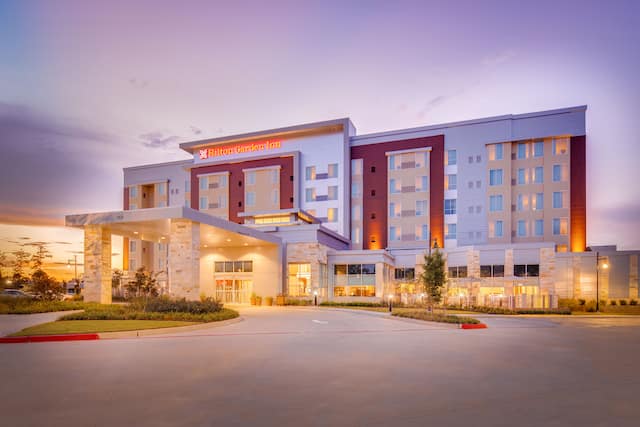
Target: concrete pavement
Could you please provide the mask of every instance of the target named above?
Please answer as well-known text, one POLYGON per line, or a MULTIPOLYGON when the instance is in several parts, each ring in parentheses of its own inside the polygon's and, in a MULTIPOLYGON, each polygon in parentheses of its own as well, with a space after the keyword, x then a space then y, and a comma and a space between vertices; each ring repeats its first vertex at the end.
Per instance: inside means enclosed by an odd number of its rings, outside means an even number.
POLYGON ((640 381, 637 374, 640 334, 638 324, 624 320, 620 326, 592 319, 577 326, 565 320, 526 318, 488 318, 488 330, 465 331, 439 324, 415 324, 382 317, 335 310, 266 307, 242 309, 243 322, 219 328, 162 336, 83 342, 0 345, 0 401, 3 405, 2 422, 12 426, 34 425, 63 426, 107 425, 166 426, 260 425, 441 426, 568 426, 637 426, 637 399, 640 394, 640 381))
POLYGON ((25 328, 43 323, 51 322, 66 314, 77 312, 78 310, 73 310, 71 311, 65 311, 44 313, 32 314, 6 315, 7 314, 0 315, 0 337, 9 335, 25 328))

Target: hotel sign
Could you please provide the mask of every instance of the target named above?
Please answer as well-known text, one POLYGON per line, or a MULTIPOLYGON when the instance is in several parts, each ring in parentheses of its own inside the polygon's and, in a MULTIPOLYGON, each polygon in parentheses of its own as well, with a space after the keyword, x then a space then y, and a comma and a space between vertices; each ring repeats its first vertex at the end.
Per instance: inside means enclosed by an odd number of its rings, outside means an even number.
POLYGON ((238 154, 256 152, 277 149, 281 147, 281 140, 268 140, 268 141, 231 145, 200 149, 199 152, 199 159, 203 160, 204 159, 227 156, 238 154))

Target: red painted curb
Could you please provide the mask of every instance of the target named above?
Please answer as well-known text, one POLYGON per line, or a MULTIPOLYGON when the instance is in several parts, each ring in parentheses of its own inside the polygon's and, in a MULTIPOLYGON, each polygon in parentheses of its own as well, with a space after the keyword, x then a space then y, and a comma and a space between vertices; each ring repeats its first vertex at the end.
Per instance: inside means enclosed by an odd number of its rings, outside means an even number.
POLYGON ((478 324, 461 324, 460 327, 462 329, 486 329, 487 327, 487 325, 482 323, 478 324))
POLYGON ((95 340, 99 340, 99 334, 68 334, 66 335, 45 335, 35 336, 13 337, 4 337, 0 338, 0 344, 17 343, 44 342, 78 341, 95 340))

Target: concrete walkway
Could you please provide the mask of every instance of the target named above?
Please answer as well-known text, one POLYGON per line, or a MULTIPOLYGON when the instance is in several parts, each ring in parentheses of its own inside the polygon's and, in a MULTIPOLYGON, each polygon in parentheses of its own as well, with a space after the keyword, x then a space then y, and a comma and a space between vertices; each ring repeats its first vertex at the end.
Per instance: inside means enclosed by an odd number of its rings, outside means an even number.
POLYGON ((9 335, 25 328, 43 323, 51 322, 66 314, 68 314, 80 311, 81 310, 73 310, 71 311, 62 311, 45 313, 31 314, 6 314, 0 315, 0 337, 9 335))

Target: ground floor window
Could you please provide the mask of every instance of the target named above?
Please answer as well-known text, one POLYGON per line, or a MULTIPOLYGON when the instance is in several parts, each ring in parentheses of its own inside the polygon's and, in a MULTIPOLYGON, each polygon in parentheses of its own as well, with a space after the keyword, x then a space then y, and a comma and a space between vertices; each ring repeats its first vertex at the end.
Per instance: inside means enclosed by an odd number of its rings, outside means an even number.
POLYGON ((311 296, 311 263, 288 263, 288 292, 289 296, 297 297, 298 296, 311 296))
POLYGON ((375 286, 334 286, 334 297, 352 297, 356 296, 361 297, 375 297, 375 286))
POLYGON ((216 261, 214 264, 214 271, 217 273, 247 272, 253 272, 253 266, 252 261, 216 261))
POLYGON ((224 279, 219 279, 215 281, 216 285, 216 299, 221 302, 228 303, 245 304, 250 302, 250 297, 252 290, 252 280, 224 279))

